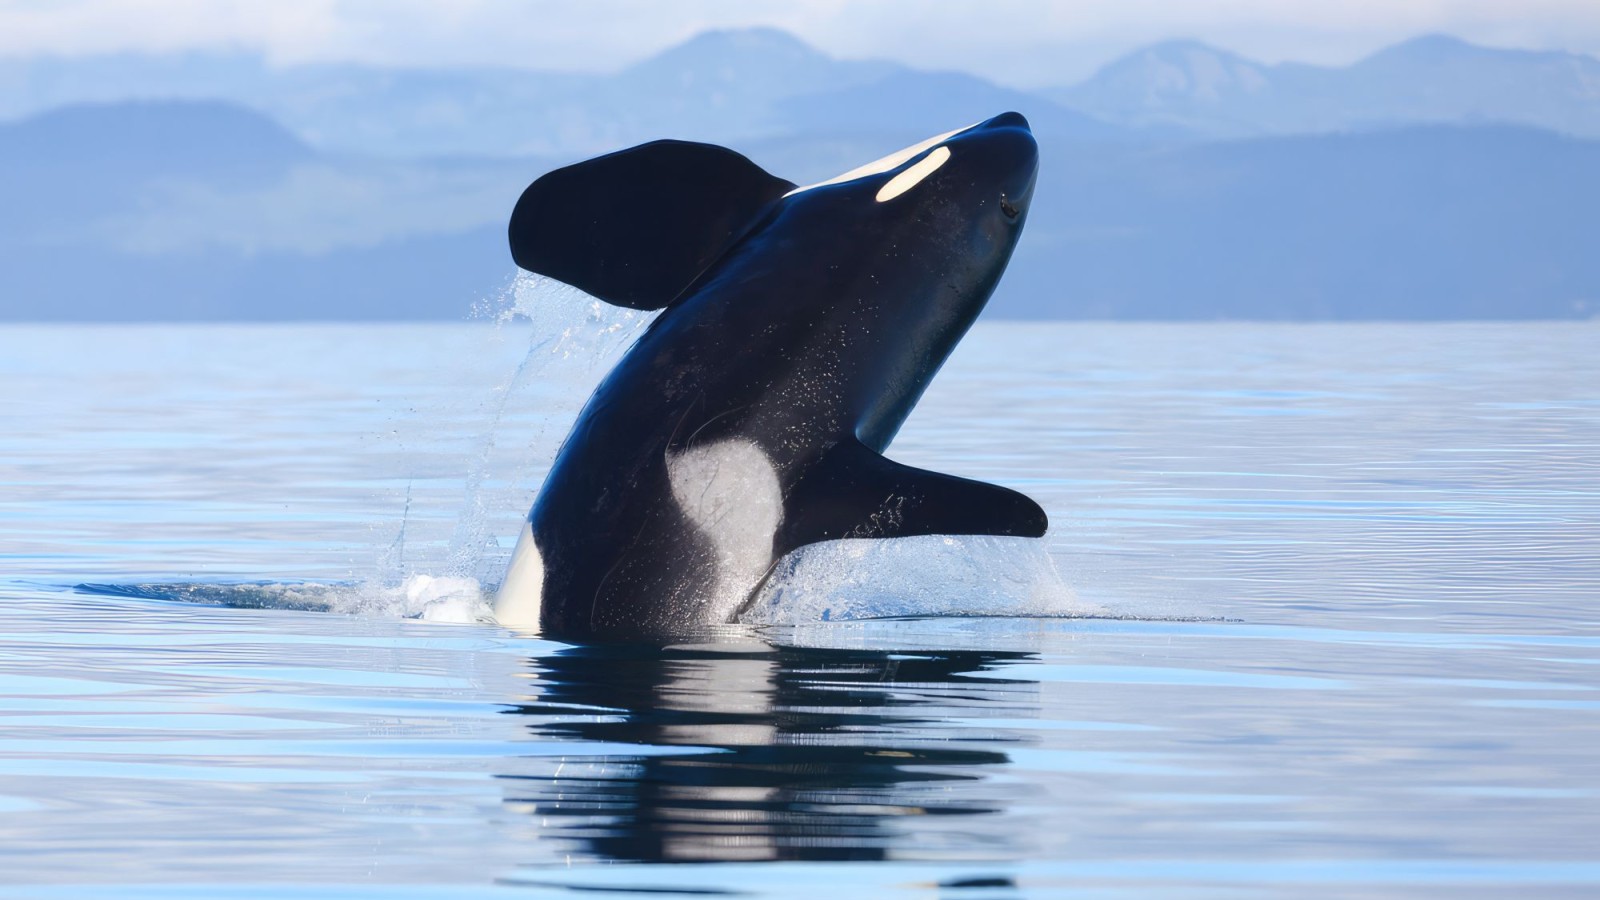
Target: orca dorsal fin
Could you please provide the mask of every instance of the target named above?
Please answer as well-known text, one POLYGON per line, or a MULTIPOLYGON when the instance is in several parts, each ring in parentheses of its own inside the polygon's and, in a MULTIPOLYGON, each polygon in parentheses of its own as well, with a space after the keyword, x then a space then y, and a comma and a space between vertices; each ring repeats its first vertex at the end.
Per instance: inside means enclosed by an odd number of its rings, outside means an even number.
POLYGON ((510 218, 508 239, 517 266, 565 282, 609 303, 644 310, 664 308, 796 185, 771 175, 740 154, 716 145, 662 139, 552 171, 535 180, 522 194, 510 218))
POLYGON ((828 449, 797 482, 785 498, 785 516, 773 549, 780 555, 810 543, 843 538, 884 538, 936 534, 1041 537, 1049 527, 1046 514, 1033 500, 1014 490, 970 479, 918 469, 889 460, 852 437, 828 449))

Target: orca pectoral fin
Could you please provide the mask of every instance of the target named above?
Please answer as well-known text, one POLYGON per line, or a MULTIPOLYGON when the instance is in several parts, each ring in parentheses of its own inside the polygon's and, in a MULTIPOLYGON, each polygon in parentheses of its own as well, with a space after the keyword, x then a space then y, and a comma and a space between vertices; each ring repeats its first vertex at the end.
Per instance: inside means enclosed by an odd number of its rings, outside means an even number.
POLYGON ((522 194, 512 214, 508 233, 513 258, 519 267, 558 279, 612 304, 645 310, 665 307, 771 209, 795 184, 769 174, 737 152, 713 145, 664 139, 552 171, 535 180, 522 194))
POLYGON ((883 538, 935 534, 1040 537, 1049 526, 1045 512, 1033 500, 1014 490, 982 482, 914 468, 889 460, 852 438, 832 448, 806 472, 785 498, 785 519, 774 548, 781 554, 810 543, 841 538, 883 538))

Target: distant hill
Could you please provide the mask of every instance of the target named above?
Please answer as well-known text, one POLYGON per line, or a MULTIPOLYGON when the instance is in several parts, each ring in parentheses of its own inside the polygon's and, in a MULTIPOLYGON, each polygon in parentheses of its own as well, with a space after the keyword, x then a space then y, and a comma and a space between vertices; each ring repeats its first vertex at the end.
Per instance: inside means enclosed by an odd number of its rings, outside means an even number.
POLYGON ((920 71, 887 61, 835 59, 776 28, 709 31, 614 74, 564 73, 497 67, 435 69, 339 64, 275 66, 246 53, 195 53, 167 56, 125 54, 83 58, 0 58, 0 120, 18 118, 61 105, 139 99, 215 99, 264 111, 314 147, 331 152, 400 157, 475 156, 578 158, 663 136, 741 144, 809 134, 934 133, 1000 109, 1021 109, 1044 134, 1128 142, 1250 137, 1438 124, 1516 124, 1600 139, 1600 60, 1585 55, 1483 48, 1446 36, 1423 37, 1395 45, 1347 67, 1267 65, 1197 42, 1175 41, 1145 47, 1109 64, 1081 84, 1034 91, 1009 89, 967 74, 920 71))
POLYGON ((1059 147, 1041 179, 1026 233, 998 304, 1009 315, 1032 318, 1297 320, 1590 318, 1600 316, 1600 143, 1507 126, 1437 126, 1339 135, 1311 135, 1112 152, 1099 148, 1059 147))
POLYGON ((0 164, 31 164, 48 161, 62 166, 89 163, 141 171, 182 172, 196 165, 232 172, 277 172, 287 165, 311 157, 312 151, 296 136, 269 117, 231 103, 199 100, 186 102, 154 101, 71 105, 54 109, 0 129, 0 164))
POLYGON ((78 61, 54 59, 0 60, 0 118, 21 116, 61 104, 147 98, 214 98, 262 110, 318 148, 333 152, 412 157, 449 155, 578 158, 666 136, 732 145, 824 130, 891 134, 939 132, 1004 109, 1019 108, 1038 122, 1041 130, 1114 138, 1126 136, 1126 129, 1097 122, 1041 96, 1007 89, 966 74, 921 72, 891 62, 835 60, 781 30, 760 28, 707 32, 614 74, 551 73, 509 68, 401 69, 354 65, 271 66, 250 55, 192 54, 179 57, 110 56, 78 61))
POLYGON ((265 116, 239 106, 211 101, 143 101, 69 107, 1 126, 0 130, 0 320, 215 320, 459 318, 513 272, 504 247, 503 216, 526 181, 549 163, 524 162, 510 167, 476 164, 464 170, 439 163, 395 166, 324 158, 265 116))
POLYGON ((342 66, 272 68, 245 56, 107 57, 84 60, 0 60, 0 109, 26 109, 42 100, 84 100, 0 124, 0 320, 342 319, 461 318, 512 276, 504 231, 511 204, 534 176, 575 158, 666 135, 725 143, 778 175, 807 184, 926 137, 1014 107, 1029 115, 1041 144, 1042 168, 1028 231, 991 307, 993 315, 1042 318, 1307 319, 1590 318, 1600 313, 1600 143, 1553 132, 1582 133, 1593 59, 1489 50, 1438 38, 1407 43, 1345 69, 1259 64, 1194 43, 1162 44, 1108 67, 1064 102, 1083 103, 1094 115, 960 73, 919 72, 890 63, 834 60, 780 31, 710 32, 614 75, 581 75, 486 69, 431 71, 342 66), (1501 118, 1538 120, 1551 130, 1491 123, 1501 118))
POLYGON ((92 229, 109 227, 107 217, 116 212, 134 210, 154 199, 146 187, 160 181, 183 181, 196 174, 214 189, 242 190, 277 183, 294 165, 310 160, 314 154, 292 134, 265 116, 237 106, 213 101, 90 104, 60 108, 17 123, 0 125, 0 235, 15 249, 68 240, 73 233, 98 242, 111 236, 92 229))
POLYGON ((1141 49, 1107 65, 1082 84, 1042 92, 1058 103, 1124 126, 1177 128, 1210 138, 1312 133, 1421 124, 1518 124, 1600 139, 1600 60, 1584 55, 1486 48, 1446 36, 1429 36, 1394 45, 1345 68, 1330 68, 1291 63, 1267 66, 1196 42, 1169 42, 1141 49))
POLYGON ((1043 102, 1037 96, 996 86, 977 78, 959 73, 901 72, 864 84, 788 97, 776 105, 783 121, 788 122, 784 135, 894 135, 907 139, 901 146, 926 136, 987 119, 1000 111, 1017 110, 1025 113, 1035 134, 1054 139, 1124 142, 1143 139, 1137 131, 1114 126, 1069 109, 1043 102))
MULTIPOLYGON (((994 315, 1033 318, 1270 319, 1590 317, 1600 310, 1600 255, 1592 251, 1600 226, 1600 143, 1495 125, 1140 147, 1059 137, 1042 140, 1043 168, 1027 234, 993 304, 994 315)), ((219 103, 190 102, 87 105, 0 127, 0 185, 11 202, 0 206, 0 318, 16 320, 461 318, 512 275, 503 232, 510 205, 525 184, 555 161, 374 162, 317 154, 257 113, 219 103)), ((829 173, 882 153, 881 138, 775 139, 741 148, 782 174, 825 159, 829 173)))

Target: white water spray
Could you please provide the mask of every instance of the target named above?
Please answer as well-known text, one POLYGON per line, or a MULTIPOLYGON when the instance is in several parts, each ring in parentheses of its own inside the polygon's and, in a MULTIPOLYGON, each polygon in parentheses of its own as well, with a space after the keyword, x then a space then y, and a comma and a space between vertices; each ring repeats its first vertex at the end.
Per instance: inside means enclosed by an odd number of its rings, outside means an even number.
POLYGON ((492 405, 494 410, 468 468, 463 504, 444 564, 452 577, 495 579, 502 574, 510 551, 499 540, 508 533, 513 538, 520 530, 503 528, 507 514, 525 515, 575 417, 596 384, 656 315, 612 306, 557 281, 521 271, 508 291, 507 302, 495 316, 496 328, 502 331, 521 318, 532 321, 534 338, 527 353, 507 381, 496 388, 492 405), (507 417, 510 410, 537 410, 531 422, 514 422, 507 417))

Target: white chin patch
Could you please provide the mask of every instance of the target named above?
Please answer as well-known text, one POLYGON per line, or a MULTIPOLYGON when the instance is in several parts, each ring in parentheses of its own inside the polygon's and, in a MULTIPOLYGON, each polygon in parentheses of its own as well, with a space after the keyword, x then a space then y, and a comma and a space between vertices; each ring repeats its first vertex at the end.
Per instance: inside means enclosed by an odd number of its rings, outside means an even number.
POLYGON ((893 199, 904 193, 940 168, 951 157, 951 150, 946 146, 938 146, 924 158, 893 177, 876 193, 875 200, 880 203, 893 199))
POLYGON ((956 135, 975 127, 970 125, 934 136, 866 164, 819 183, 796 188, 784 196, 789 196, 818 187, 841 183, 886 172, 896 168, 931 147, 935 146, 956 135))
POLYGON ((680 453, 668 454, 667 465, 672 494, 685 515, 713 545, 717 575, 716 584, 707 600, 711 607, 704 612, 704 621, 719 622, 729 620, 771 564, 773 540, 782 517, 782 495, 776 472, 765 453, 753 442, 736 439, 692 447, 680 453))
POLYGON ((505 577, 497 592, 494 607, 495 619, 504 627, 520 630, 537 631, 539 627, 544 577, 542 558, 533 535, 530 523, 525 521, 505 577))

